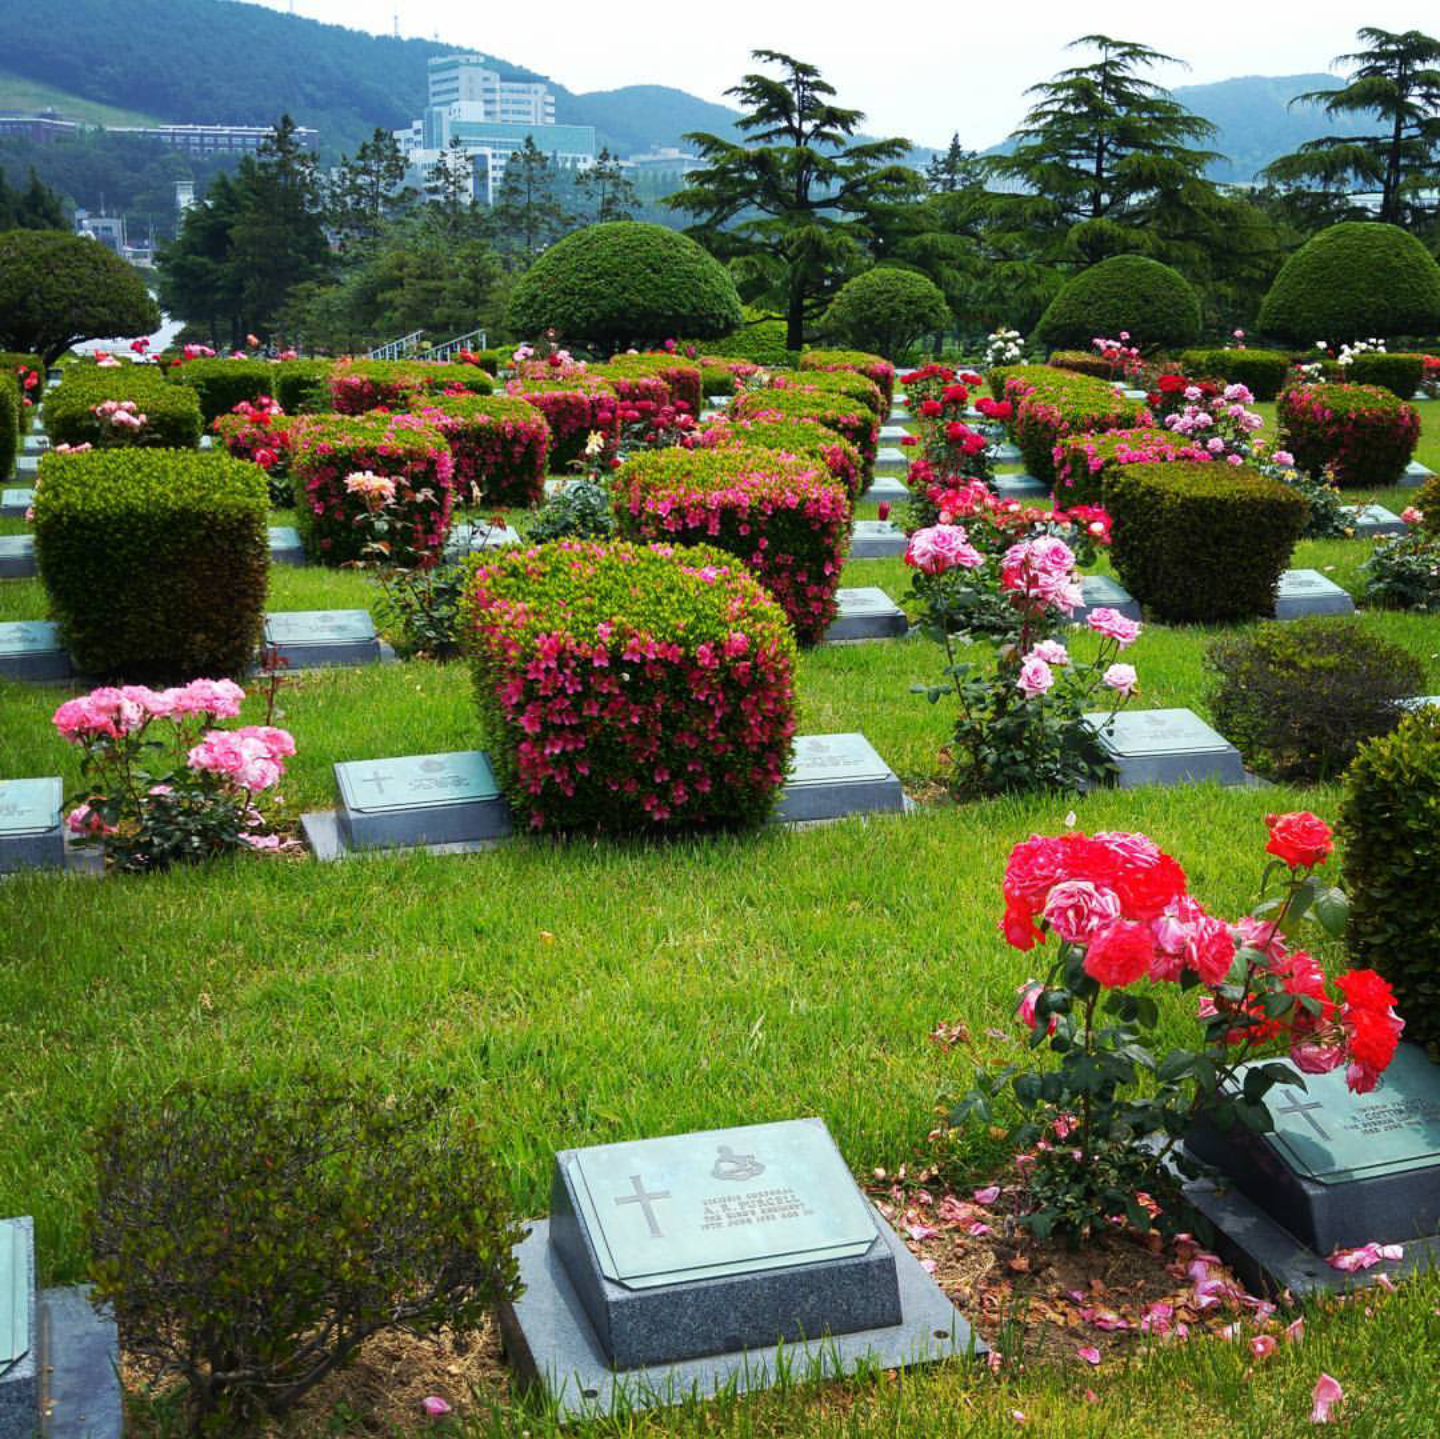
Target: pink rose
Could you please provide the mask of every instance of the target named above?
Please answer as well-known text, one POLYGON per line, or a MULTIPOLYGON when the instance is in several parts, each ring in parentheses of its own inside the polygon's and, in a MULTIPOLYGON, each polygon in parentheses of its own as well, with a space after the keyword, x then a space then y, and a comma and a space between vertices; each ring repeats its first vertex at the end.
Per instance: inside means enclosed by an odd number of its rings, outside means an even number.
POLYGON ((1086 622, 1090 629, 1104 637, 1115 640, 1123 650, 1137 639, 1141 631, 1140 623, 1128 618, 1113 608, 1101 607, 1088 612, 1086 622))
POLYGON ((1032 655, 1023 661, 1017 681, 1017 686, 1027 698, 1036 698, 1048 692, 1054 685, 1054 676, 1050 667, 1044 660, 1032 655))
POLYGON ((1044 917, 1056 934, 1067 943, 1087 944, 1096 932, 1120 918, 1122 910, 1120 901, 1113 891, 1084 880, 1073 880, 1056 885, 1050 892, 1043 911, 1044 917))
POLYGON ((1103 676, 1103 683, 1126 699, 1132 697, 1138 689, 1138 676, 1135 668, 1127 664, 1115 663, 1108 667, 1103 676))
POLYGON ((1027 657, 1036 657, 1053 667, 1063 668, 1069 665, 1070 657, 1065 646, 1056 640, 1044 640, 1034 646, 1027 657))

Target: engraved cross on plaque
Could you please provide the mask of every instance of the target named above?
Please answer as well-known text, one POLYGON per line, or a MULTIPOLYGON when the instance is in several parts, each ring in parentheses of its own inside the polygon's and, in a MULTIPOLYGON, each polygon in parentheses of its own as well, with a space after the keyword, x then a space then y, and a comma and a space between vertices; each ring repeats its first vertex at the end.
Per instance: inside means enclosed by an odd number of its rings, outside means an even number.
POLYGON ((1297 1096, 1292 1099, 1291 1107, 1281 1109, 1277 1107, 1276 1114, 1296 1114, 1301 1116, 1319 1138, 1328 1142, 1330 1137, 1317 1121, 1308 1111, 1324 1108, 1319 1102, 1313 1102, 1306 1104, 1301 1104, 1297 1096))
POLYGON ((629 1176, 635 1193, 615 1198, 614 1202, 617 1206, 629 1204, 641 1204, 651 1237, 664 1238, 653 1209, 652 1201, 671 1198, 669 1191, 646 1192, 642 1178, 638 1175, 629 1176))
POLYGON ((383 795, 385 785, 388 781, 388 777, 378 771, 369 776, 362 777, 360 783, 370 783, 375 785, 377 789, 377 795, 383 795))

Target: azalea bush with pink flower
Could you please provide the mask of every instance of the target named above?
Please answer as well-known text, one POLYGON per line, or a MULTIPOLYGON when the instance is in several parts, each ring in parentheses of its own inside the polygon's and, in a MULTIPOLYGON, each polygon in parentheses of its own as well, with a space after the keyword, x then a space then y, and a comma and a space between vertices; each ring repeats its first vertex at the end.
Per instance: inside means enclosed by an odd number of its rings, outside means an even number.
POLYGON ((536 408, 544 416, 550 431, 549 469, 552 474, 568 474, 575 462, 581 458, 591 434, 600 433, 609 455, 618 448, 620 435, 619 399, 613 386, 602 379, 577 375, 571 378, 551 380, 517 377, 506 382, 506 394, 536 408))
POLYGON ((566 540, 475 559, 461 630, 472 666, 486 749, 520 823, 534 830, 661 834, 760 823, 769 813, 786 778, 795 727, 795 639, 776 600, 733 556, 712 548, 566 540))
POLYGON ((850 371, 864 376, 880 389, 884 408, 887 412, 893 402, 895 381, 895 367, 891 362, 877 355, 859 351, 812 349, 800 354, 799 365, 800 370, 821 372, 850 371))
POLYGON ((1111 718, 1139 689, 1138 671, 1118 656, 1139 637, 1141 625, 1106 607, 1090 611, 1085 624, 1098 641, 1088 659, 1072 652, 1064 634, 1083 597, 1074 553, 1062 538, 1042 531, 1010 545, 1000 556, 986 555, 961 524, 943 523, 912 534, 904 561, 915 571, 909 600, 921 604, 923 630, 945 648, 942 684, 915 687, 934 703, 953 694, 958 711, 949 757, 948 786, 961 799, 1045 789, 1076 790, 1105 777, 1110 768, 1097 749, 1087 712, 1111 718), (958 640, 990 641, 990 655, 977 661, 971 648, 958 652, 958 640))
POLYGON ((212 431, 229 454, 236 458, 253 462, 266 472, 272 504, 283 508, 293 504, 293 492, 289 476, 290 435, 285 411, 272 396, 263 395, 254 401, 241 400, 229 414, 218 417, 211 426, 212 431))
POLYGON ((876 413, 865 405, 839 393, 767 386, 760 388, 749 388, 735 397, 727 412, 735 420, 751 419, 769 422, 790 422, 807 419, 820 423, 854 444, 861 455, 867 474, 872 470, 877 452, 880 421, 876 413))
POLYGON ((519 398, 448 393, 414 400, 415 413, 447 439, 453 460, 453 485, 458 495, 475 504, 530 506, 542 500, 551 442, 550 430, 543 413, 519 398))
POLYGON ((1025 372, 1013 374, 1006 380, 1004 397, 1015 407, 1011 427, 1029 473, 1049 486, 1055 482, 1054 450, 1066 435, 1135 428, 1149 425, 1151 417, 1143 402, 1124 398, 1107 382, 1088 376, 1051 369, 1036 377, 1034 367, 1026 367, 1025 372))
POLYGON ((803 644, 816 642, 837 613, 836 593, 849 543, 852 510, 848 493, 819 461, 757 448, 693 449, 673 448, 633 456, 615 473, 612 490, 621 533, 631 538, 712 545, 739 558, 777 598, 803 644))
POLYGON ((328 374, 331 403, 337 413, 357 416, 375 409, 406 410, 416 396, 440 394, 450 388, 483 395, 493 392, 493 382, 484 370, 472 365, 408 361, 346 360, 335 365, 328 374))
POLYGON ((1179 1143, 1196 1124, 1263 1135, 1274 1127, 1265 1098, 1277 1084, 1305 1088, 1304 1076, 1344 1067, 1352 1091, 1372 1091, 1395 1052, 1403 1026, 1389 985, 1373 970, 1351 970, 1331 982, 1302 943, 1306 927, 1331 938, 1344 932, 1346 897, 1320 873, 1332 853, 1331 828, 1313 814, 1301 812, 1268 817, 1267 865, 1253 913, 1233 922, 1211 913, 1190 890, 1182 865, 1142 833, 1035 835, 1012 848, 1004 880, 1003 936, 1014 949, 1033 954, 1056 941, 1045 976, 1019 985, 1017 1013, 1033 1052, 1048 1050, 1054 1062, 979 1072, 950 1121, 998 1123, 1002 1098, 1023 1111, 1010 1139, 1027 1154, 1028 1227, 1042 1236, 1056 1231, 1082 1237, 1115 1222, 1174 1229, 1181 1220, 1179 1205, 1162 1203, 1155 1214, 1137 1197, 1175 1194, 1167 1160, 1195 1172, 1179 1143), (1154 1049, 1165 991, 1170 986, 1192 995, 1201 1029, 1193 1046, 1161 1054, 1154 1049))
POLYGON ((1401 400, 1388 390, 1373 386, 1340 384, 1292 385, 1279 396, 1276 416, 1285 448, 1293 454, 1299 467, 1316 474, 1328 471, 1341 488, 1390 486, 1397 483, 1414 454, 1420 435, 1420 415, 1413 405, 1401 400))
POLYGON ((784 420, 733 419, 721 416, 703 422, 678 442, 693 448, 763 448, 800 458, 816 457, 823 461, 830 474, 844 486, 852 502, 859 498, 865 476, 863 461, 855 446, 817 421, 808 419, 784 420))
POLYGON ((81 748, 82 789, 65 822, 76 843, 100 847, 108 863, 118 870, 143 871, 203 860, 233 849, 276 850, 286 843, 275 829, 275 790, 296 747, 292 735, 268 722, 227 728, 221 722, 239 717, 245 691, 229 679, 197 679, 183 686, 157 690, 142 686, 103 687, 60 705, 52 720, 61 737, 81 748))

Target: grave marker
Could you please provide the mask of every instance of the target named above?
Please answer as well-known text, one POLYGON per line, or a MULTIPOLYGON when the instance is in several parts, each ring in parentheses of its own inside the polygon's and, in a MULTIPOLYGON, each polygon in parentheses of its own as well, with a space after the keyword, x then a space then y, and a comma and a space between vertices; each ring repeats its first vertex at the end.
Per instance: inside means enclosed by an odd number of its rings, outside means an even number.
POLYGON ((341 763, 334 766, 341 802, 337 817, 340 830, 350 849, 391 848, 490 840, 509 835, 511 827, 509 808, 501 793, 486 755, 478 750, 341 763))
POLYGON ((903 481, 893 476, 877 476, 861 496, 862 500, 871 502, 888 501, 893 503, 908 500, 911 492, 903 481))
POLYGON ((39 1429, 39 1393, 38 1334, 33 1220, 27 1217, 0 1220, 0 1436, 30 1439, 39 1429))
POLYGON ((880 429, 878 438, 881 443, 898 444, 907 437, 909 433, 903 426, 894 424, 884 424, 880 429))
POLYGON ((1286 570, 1282 575, 1277 588, 1274 617, 1278 620, 1288 620, 1310 615, 1346 615, 1354 613, 1354 601, 1347 592, 1315 569, 1286 570))
POLYGON ((904 812, 905 798, 898 778, 861 733, 798 736, 794 743, 794 757, 776 814, 777 821, 787 823, 834 819, 857 813, 904 812))
POLYGON ((988 447, 988 453, 994 464, 1013 464, 1021 462, 1023 456, 1019 447, 1008 441, 994 443, 988 447))
POLYGON ((40 456, 36 454, 21 453, 15 460, 15 470, 17 477, 32 477, 38 474, 38 468, 40 456))
POLYGON ((877 473, 883 470, 907 470, 909 463, 908 458, 902 450, 894 446, 883 446, 877 450, 874 468, 877 473))
POLYGON ((35 491, 31 488, 7 488, 0 492, 0 516, 7 518, 23 518, 33 504, 35 491))
POLYGON ((850 555, 851 559, 903 556, 908 546, 908 538, 891 521, 861 520, 853 523, 850 555))
POLYGON ((1355 535, 1360 538, 1370 538, 1407 533, 1409 528, 1401 518, 1383 506, 1371 504, 1360 506, 1343 506, 1349 522, 1354 526, 1355 535))
POLYGON ((1214 779, 1225 785, 1242 784, 1246 778, 1240 752, 1189 709, 1135 710, 1121 710, 1107 726, 1105 713, 1087 713, 1083 719, 1095 731, 1101 752, 1116 765, 1116 786, 1125 789, 1151 784, 1169 785, 1214 779))
POLYGON ((882 589, 876 587, 840 588, 836 593, 840 611, 825 631, 824 642, 829 643, 887 638, 902 636, 907 632, 908 624, 905 614, 882 589))
POLYGON ((33 577, 36 573, 33 537, 28 535, 0 535, 0 579, 33 577))
POLYGON ((266 648, 275 648, 291 668, 333 665, 352 665, 379 662, 382 651, 368 610, 317 611, 274 612, 265 617, 264 641, 266 648))
POLYGON ((1081 576, 1082 590, 1082 604, 1074 612, 1072 618, 1074 622, 1083 624, 1092 610, 1103 608, 1113 609, 1125 617, 1137 621, 1141 620, 1141 605, 1117 581, 1107 575, 1092 574, 1081 576))
POLYGON ((0 674, 8 678, 38 681, 64 679, 71 674, 70 658, 61 641, 57 624, 46 621, 0 622, 0 674))
POLYGON ((999 497, 1008 500, 1014 499, 1027 503, 1050 500, 1050 490, 1043 481, 1026 473, 1015 475, 998 475, 992 481, 992 486, 999 497))
POLYGON ((306 559, 302 542, 297 529, 291 526, 270 526, 268 532, 270 558, 272 563, 295 566, 304 566, 306 559))
POLYGON ((1398 483, 1402 487, 1414 487, 1422 485, 1433 476, 1433 471, 1418 461, 1412 460, 1407 465, 1398 483))
POLYGON ((61 811, 63 796, 62 781, 57 777, 0 780, 0 874, 31 868, 63 868, 65 860, 64 839, 61 811))
POLYGON ((477 527, 466 522, 452 528, 447 538, 444 549, 447 558, 456 558, 472 552, 497 548, 522 542, 520 534, 509 525, 499 526, 481 525, 477 527))

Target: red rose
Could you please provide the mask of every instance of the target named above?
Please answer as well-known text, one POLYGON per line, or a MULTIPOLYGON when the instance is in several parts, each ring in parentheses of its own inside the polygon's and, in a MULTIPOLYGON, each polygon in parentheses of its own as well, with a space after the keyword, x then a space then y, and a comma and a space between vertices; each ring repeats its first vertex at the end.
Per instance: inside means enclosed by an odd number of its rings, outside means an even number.
POLYGON ((1007 903, 1001 929, 1008 944, 1022 951, 1029 951, 1039 942, 1045 942, 1045 934, 1037 929, 1032 913, 1024 902, 1013 902, 1007 903))
POLYGON ((920 406, 920 413, 923 417, 930 418, 938 417, 942 413, 943 407, 940 402, 932 399, 923 400, 920 406))
POLYGON ((1147 976, 1154 957, 1154 940, 1148 925, 1120 919, 1099 932, 1089 944, 1083 966, 1086 973, 1104 987, 1122 987, 1147 976))
POLYGON ((1366 969, 1350 971, 1336 979, 1336 983, 1349 1005, 1369 1009, 1387 1010, 1395 1004, 1396 996, 1387 982, 1375 971, 1366 969))
POLYGON ((1156 920, 1172 902, 1186 893, 1186 876, 1181 866, 1170 856, 1162 852, 1154 861, 1124 866, 1112 882, 1112 886, 1121 899, 1124 913, 1132 919, 1148 922, 1156 920))
POLYGON ((1279 816, 1269 815, 1266 821, 1270 835, 1265 851, 1276 856, 1292 869, 1309 868, 1324 862, 1333 850, 1333 832, 1326 823, 1310 812, 1293 812, 1279 816))

